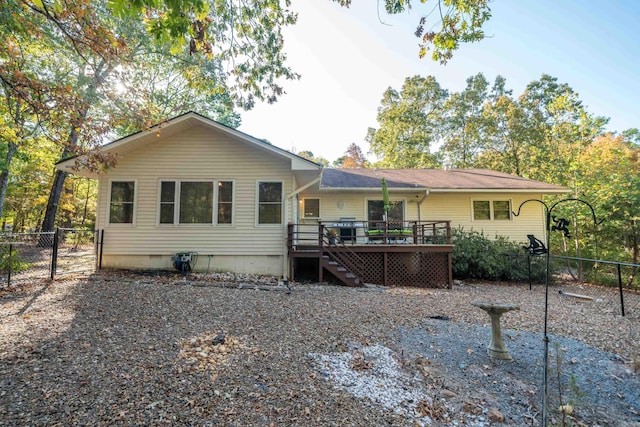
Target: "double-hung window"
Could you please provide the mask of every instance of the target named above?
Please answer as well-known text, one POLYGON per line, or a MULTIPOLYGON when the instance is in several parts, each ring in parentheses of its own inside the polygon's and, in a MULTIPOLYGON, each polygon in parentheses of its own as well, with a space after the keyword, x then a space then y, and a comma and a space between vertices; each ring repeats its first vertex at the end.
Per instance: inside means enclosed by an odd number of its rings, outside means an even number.
POLYGON ((308 198, 303 200, 302 206, 303 208, 303 218, 320 218, 320 200, 317 198, 308 198))
POLYGON ((217 214, 217 224, 232 224, 233 208, 233 181, 218 181, 218 196, 217 201, 218 205, 217 214))
POLYGON ((112 181, 111 184, 110 198, 109 215, 109 224, 133 224, 134 220, 135 186, 135 181, 112 181))
POLYGON ((159 219, 159 224, 214 224, 231 224, 233 216, 233 181, 213 181, 164 180, 160 182, 159 219))
POLYGON ((282 216, 283 186, 282 182, 272 182, 262 181, 258 183, 258 224, 282 224, 282 216))
POLYGON ((495 200, 491 201, 485 200, 474 200, 472 204, 473 216, 473 220, 511 220, 511 202, 508 200, 495 200))

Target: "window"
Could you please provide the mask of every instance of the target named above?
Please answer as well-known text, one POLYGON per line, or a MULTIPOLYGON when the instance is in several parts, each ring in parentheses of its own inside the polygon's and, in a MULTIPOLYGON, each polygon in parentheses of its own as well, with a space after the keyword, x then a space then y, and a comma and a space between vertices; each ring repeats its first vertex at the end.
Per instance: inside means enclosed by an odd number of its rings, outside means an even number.
POLYGON ((509 201, 493 201, 493 220, 511 220, 511 207, 509 201))
POLYGON ((320 218, 320 199, 303 199, 303 214, 304 218, 320 218))
POLYGON ((174 224, 175 208, 175 197, 176 182, 172 181, 161 181, 160 214, 160 224, 174 224))
POLYGON ((233 182, 229 181, 218 181, 218 211, 217 224, 232 224, 233 192, 233 182))
POLYGON ((474 220, 490 220, 491 217, 490 212, 490 201, 473 201, 473 216, 474 220))
MULTIPOLYGON (((403 201, 390 201, 390 208, 387 214, 387 220, 390 224, 390 228, 395 228, 397 227, 402 228, 404 211, 404 205, 403 201)), ((373 222, 378 221, 384 221, 384 204, 383 200, 369 200, 367 203, 368 220, 373 222)), ((375 223, 370 225, 375 227, 375 223)))
POLYGON ((160 182, 159 208, 158 217, 159 224, 213 224, 214 218, 214 196, 217 209, 217 224, 231 224, 233 220, 233 181, 184 181, 172 180, 160 182), (214 186, 217 186, 217 191, 214 195, 214 186))
POLYGON ((473 220, 511 220, 511 203, 507 200, 495 200, 493 201, 473 201, 473 220))
POLYGON ((282 182, 258 182, 258 224, 281 224, 282 220, 282 182))
POLYGON ((213 182, 181 182, 180 187, 180 205, 179 224, 211 224, 213 220, 213 182))
POLYGON ((114 224, 132 224, 134 216, 134 207, 135 185, 135 181, 113 181, 111 184, 110 207, 109 212, 109 223, 114 224))

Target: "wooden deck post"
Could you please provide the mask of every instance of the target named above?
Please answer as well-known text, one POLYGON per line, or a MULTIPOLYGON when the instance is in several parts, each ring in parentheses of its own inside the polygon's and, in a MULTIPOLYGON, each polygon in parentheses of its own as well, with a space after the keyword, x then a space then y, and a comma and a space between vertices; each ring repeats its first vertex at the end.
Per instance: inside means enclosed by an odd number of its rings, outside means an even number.
POLYGON ((388 253, 384 251, 383 256, 383 281, 384 286, 388 286, 388 253))

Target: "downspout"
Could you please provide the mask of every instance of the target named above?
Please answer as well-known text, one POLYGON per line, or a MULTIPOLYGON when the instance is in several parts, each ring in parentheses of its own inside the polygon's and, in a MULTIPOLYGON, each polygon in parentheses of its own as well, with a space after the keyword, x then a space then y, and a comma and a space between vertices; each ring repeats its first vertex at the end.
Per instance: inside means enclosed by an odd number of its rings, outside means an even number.
MULTIPOLYGON (((298 224, 299 220, 299 212, 298 207, 299 193, 316 184, 321 180, 321 176, 304 185, 296 189, 287 195, 285 201, 285 210, 286 208, 286 204, 290 203, 291 199, 295 198, 295 202, 292 206, 292 216, 295 224, 298 224)), ((283 279, 284 283, 288 283, 289 262, 287 241, 288 239, 288 225, 285 221, 284 228, 284 239, 285 239, 283 255, 283 279)))
POLYGON ((429 196, 429 189, 425 190, 425 194, 419 199, 417 203, 418 213, 418 223, 420 223, 421 219, 421 205, 425 199, 429 196))

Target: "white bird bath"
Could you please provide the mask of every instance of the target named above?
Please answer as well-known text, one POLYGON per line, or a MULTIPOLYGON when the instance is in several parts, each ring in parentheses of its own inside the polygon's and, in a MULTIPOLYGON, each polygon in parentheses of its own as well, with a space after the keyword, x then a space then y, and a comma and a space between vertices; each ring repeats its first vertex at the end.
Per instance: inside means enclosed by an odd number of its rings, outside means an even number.
POLYGON ((488 313, 491 319, 492 333, 491 340, 487 349, 489 356, 497 359, 510 360, 512 359, 502 339, 501 333, 500 320, 502 314, 507 312, 520 309, 518 305, 509 303, 478 301, 470 303, 473 305, 483 310, 488 313))

